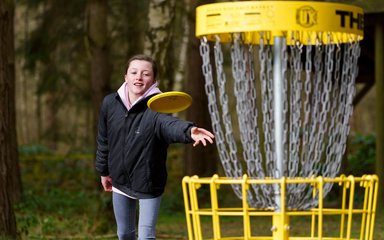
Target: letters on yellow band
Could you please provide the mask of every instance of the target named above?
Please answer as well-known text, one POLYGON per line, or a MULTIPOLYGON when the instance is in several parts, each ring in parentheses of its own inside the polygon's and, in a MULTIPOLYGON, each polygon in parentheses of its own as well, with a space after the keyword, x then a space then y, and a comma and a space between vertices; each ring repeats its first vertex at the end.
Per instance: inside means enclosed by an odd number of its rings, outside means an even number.
POLYGON ((363 9, 352 5, 324 2, 300 1, 244 1, 240 2, 229 2, 209 4, 197 7, 196 12, 196 37, 207 37, 208 40, 214 40, 217 34, 223 42, 232 41, 233 33, 242 33, 244 41, 258 44, 260 39, 260 33, 264 34, 264 38, 273 41, 273 37, 278 36, 286 36, 288 44, 292 44, 291 39, 299 40, 302 44, 315 44, 319 41, 326 43, 340 43, 352 41, 358 41, 363 39, 364 16, 363 9))

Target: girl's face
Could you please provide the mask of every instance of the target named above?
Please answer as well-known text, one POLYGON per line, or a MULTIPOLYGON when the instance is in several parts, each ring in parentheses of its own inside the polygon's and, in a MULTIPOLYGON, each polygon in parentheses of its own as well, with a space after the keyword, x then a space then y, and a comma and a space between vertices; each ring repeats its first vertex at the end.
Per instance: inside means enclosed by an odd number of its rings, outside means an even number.
POLYGON ((137 98, 141 96, 152 86, 155 81, 154 76, 152 63, 149 62, 144 60, 133 60, 129 65, 127 72, 125 76, 125 80, 128 85, 128 86, 130 97, 137 98))

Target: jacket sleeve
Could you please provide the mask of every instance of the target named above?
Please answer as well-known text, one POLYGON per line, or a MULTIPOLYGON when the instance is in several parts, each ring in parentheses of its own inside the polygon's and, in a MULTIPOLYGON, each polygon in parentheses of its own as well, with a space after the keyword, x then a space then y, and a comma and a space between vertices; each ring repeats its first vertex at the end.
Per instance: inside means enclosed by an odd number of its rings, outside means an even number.
POLYGON ((102 176, 107 176, 109 175, 108 164, 108 159, 109 151, 107 134, 107 98, 108 97, 104 98, 100 112, 98 126, 98 131, 96 141, 97 142, 96 161, 95 165, 96 169, 100 174, 102 176))
POLYGON ((158 135, 168 143, 170 144, 173 143, 191 143, 194 141, 191 137, 191 128, 195 126, 192 122, 186 121, 184 121, 170 115, 164 114, 159 114, 157 118, 157 126, 156 130, 158 135))

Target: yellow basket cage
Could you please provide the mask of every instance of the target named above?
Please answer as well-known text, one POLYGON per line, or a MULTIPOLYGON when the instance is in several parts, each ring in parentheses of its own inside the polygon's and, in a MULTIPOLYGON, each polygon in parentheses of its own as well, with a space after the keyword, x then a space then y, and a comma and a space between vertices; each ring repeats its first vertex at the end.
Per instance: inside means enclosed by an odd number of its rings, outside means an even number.
POLYGON ((376 175, 365 175, 361 177, 347 176, 342 176, 332 179, 320 177, 309 179, 294 178, 268 179, 253 179, 245 175, 240 179, 232 179, 215 175, 210 178, 189 177, 185 176, 182 183, 188 234, 188 239, 192 240, 207 239, 253 239, 257 240, 282 239, 296 240, 301 239, 348 240, 357 239, 372 240, 373 236, 376 210, 378 186, 378 179, 376 175), (249 207, 247 200, 247 190, 254 184, 278 184, 281 188, 281 211, 274 211, 274 209, 258 209, 249 207), (306 210, 287 209, 285 205, 286 189, 289 184, 307 184, 313 187, 314 191, 319 191, 319 207, 306 210), (242 199, 237 202, 232 202, 233 206, 221 206, 220 202, 225 202, 219 194, 219 188, 231 185, 240 185, 242 190, 242 199), (327 207, 323 198, 322 189, 327 182, 339 187, 341 197, 337 207, 327 207), (291 225, 290 219, 297 217, 307 217, 310 230, 309 235, 294 236, 291 225), (237 218, 235 226, 242 225, 242 236, 225 236, 226 229, 232 228, 225 219, 233 217, 237 218), (253 223, 266 218, 270 218, 269 234, 259 235, 253 223), (330 232, 325 229, 329 215, 332 227, 340 230, 330 232), (211 236, 203 235, 203 229, 209 229, 208 223, 211 227, 211 236), (353 225, 353 219, 359 219, 360 226, 353 225), (204 199, 200 196, 209 193, 210 200, 204 199), (356 193, 358 191, 362 192, 363 199, 359 199, 356 193), (208 217, 210 221, 202 221, 202 217, 208 217))

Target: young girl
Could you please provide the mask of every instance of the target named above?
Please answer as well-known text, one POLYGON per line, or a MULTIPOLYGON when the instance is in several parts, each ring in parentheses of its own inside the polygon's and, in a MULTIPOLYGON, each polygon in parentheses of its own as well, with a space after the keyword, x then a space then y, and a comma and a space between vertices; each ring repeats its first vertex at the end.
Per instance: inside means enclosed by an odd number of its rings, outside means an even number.
POLYGON ((154 95, 160 93, 156 80, 157 68, 156 63, 151 57, 144 55, 136 55, 129 60, 125 77, 125 81, 116 93, 109 94, 104 98, 100 113, 97 140, 96 167, 101 176, 101 182, 105 191, 112 192, 114 212, 117 224, 117 234, 120 240, 125 239, 129 240, 136 239, 136 203, 139 202, 139 212, 138 235, 139 240, 146 239, 155 239, 155 230, 161 199, 167 180, 166 162, 168 145, 172 143, 193 143, 194 147, 201 143, 206 146, 207 142, 213 143, 213 134, 205 129, 196 127, 193 123, 181 120, 169 115, 155 112, 147 107, 147 101, 154 95))

